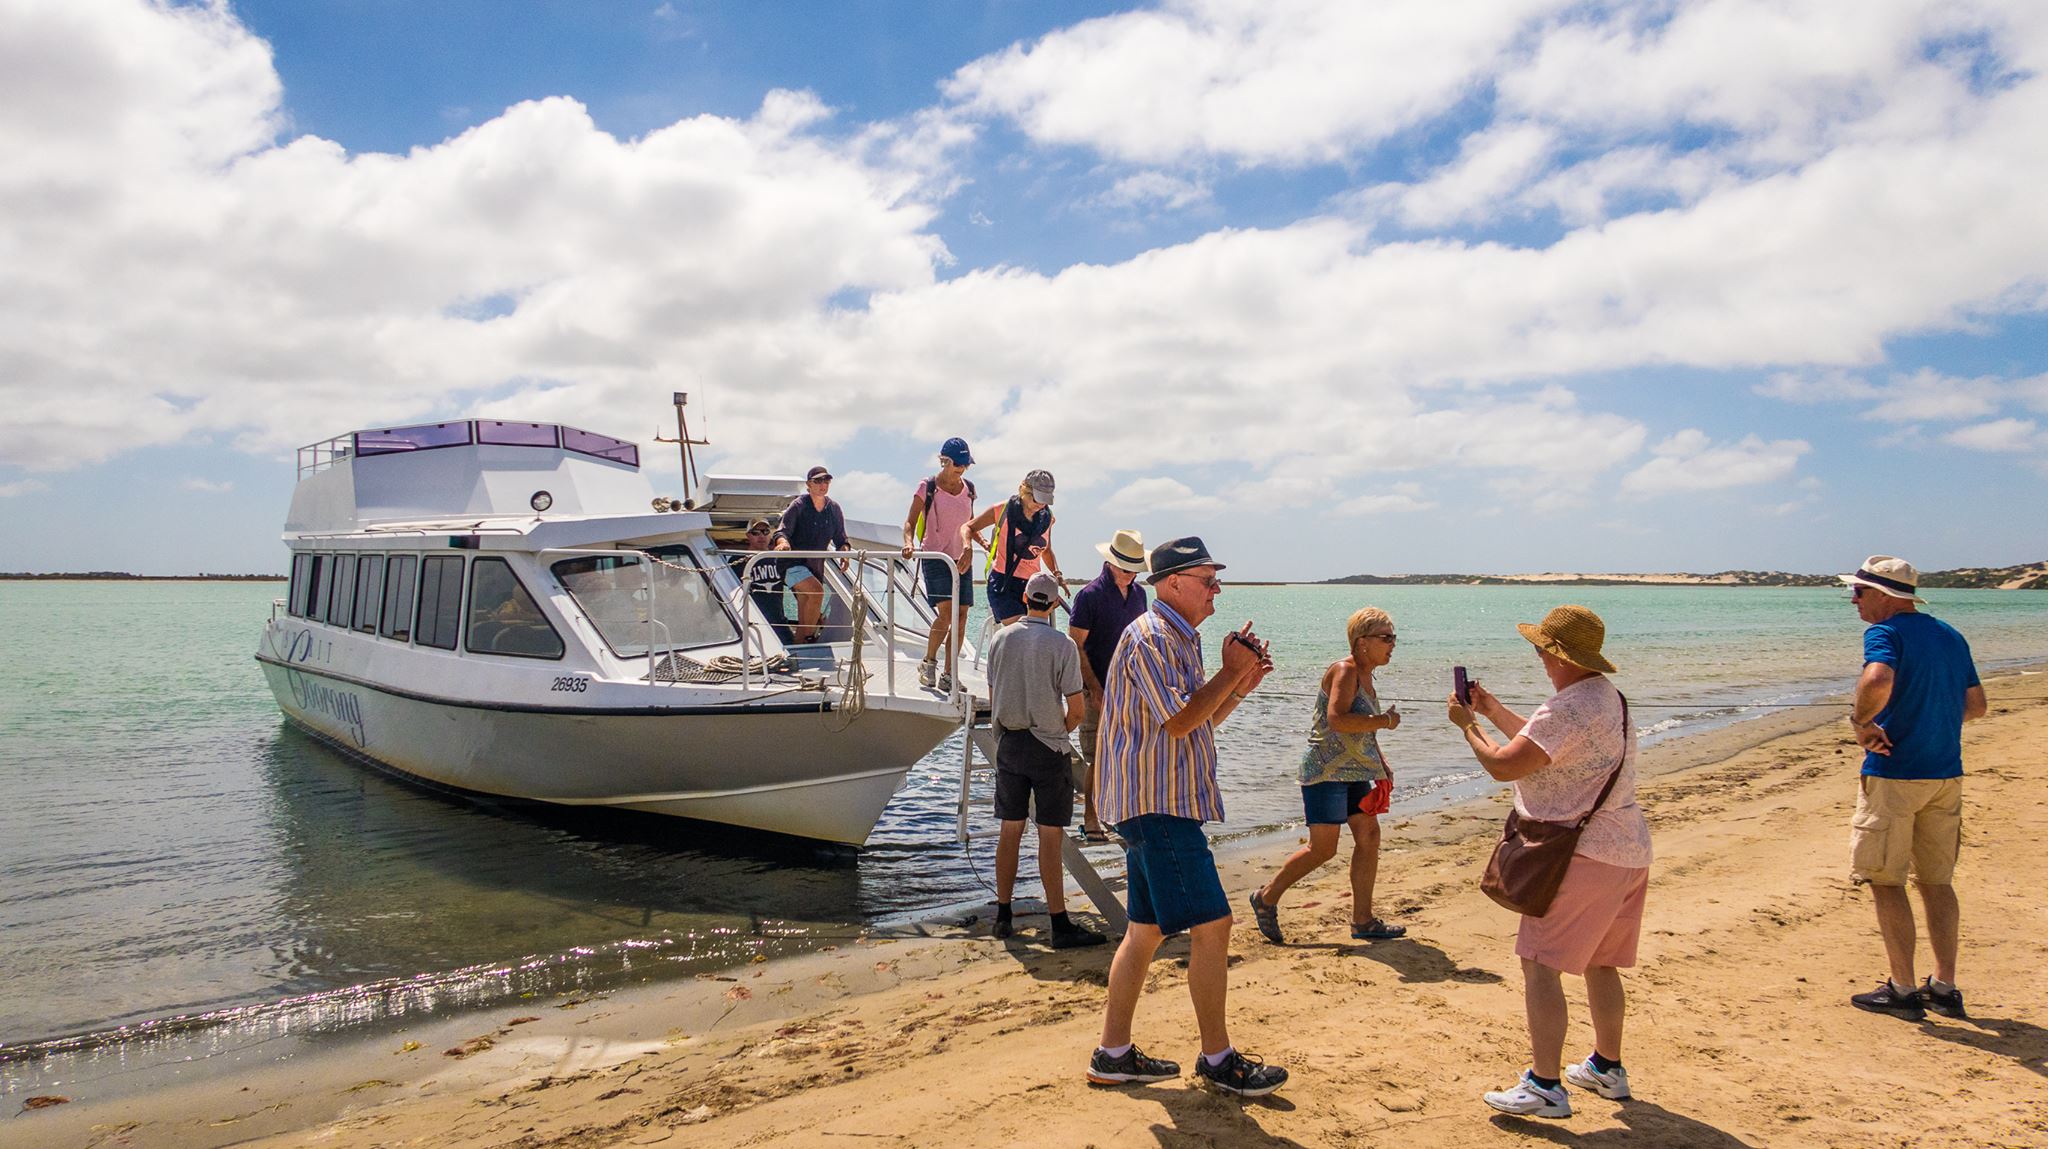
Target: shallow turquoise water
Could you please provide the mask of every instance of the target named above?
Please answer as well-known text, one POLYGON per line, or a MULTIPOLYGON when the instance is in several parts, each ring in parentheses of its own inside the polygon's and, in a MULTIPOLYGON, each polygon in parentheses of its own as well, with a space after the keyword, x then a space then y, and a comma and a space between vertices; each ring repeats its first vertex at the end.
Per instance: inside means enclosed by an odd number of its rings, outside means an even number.
MULTIPOLYGON (((731 962, 986 896, 990 846, 979 840, 966 855, 951 840, 958 747, 943 747, 918 767, 859 856, 773 845, 657 819, 538 819, 427 794, 344 760, 283 725, 251 655, 280 583, 0 583, 0 970, 0 1048, 182 1015, 245 1009, 285 1027, 335 1025, 731 962)), ((1384 698, 1442 699, 1458 661, 1510 702, 1535 703, 1541 671, 1512 623, 1537 618, 1564 596, 1543 587, 1227 588, 1210 643, 1249 617, 1273 643, 1280 670, 1220 734, 1229 830, 1299 819, 1293 769, 1321 668, 1342 653, 1344 617, 1366 602, 1391 610, 1402 640, 1380 683, 1384 698)), ((1839 591, 1629 587, 1570 591, 1609 620, 1609 648, 1645 729, 1680 732, 1737 715, 1748 703, 1796 701, 1845 687, 1858 669, 1860 623, 1839 591)), ((2048 657, 2048 594, 1942 591, 1930 609, 1961 627, 1984 668, 2048 657)), ((1412 720, 1382 738, 1407 808, 1473 789, 1475 773, 1435 701, 1401 704, 1412 720)))

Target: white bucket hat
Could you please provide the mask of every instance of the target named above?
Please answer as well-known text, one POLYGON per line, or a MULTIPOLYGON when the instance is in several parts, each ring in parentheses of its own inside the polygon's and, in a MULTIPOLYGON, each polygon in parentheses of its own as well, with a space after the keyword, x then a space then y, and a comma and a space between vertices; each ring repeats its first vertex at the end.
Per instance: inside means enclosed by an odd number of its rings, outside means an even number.
POLYGON ((1837 576, 1844 585, 1869 587, 1893 597, 1920 603, 1927 601, 1917 595, 1918 571, 1912 564, 1892 556, 1875 555, 1868 557, 1856 573, 1837 576))
POLYGON ((1146 571, 1146 553, 1139 530, 1121 529, 1116 531, 1111 542, 1096 545, 1096 549, 1111 565, 1127 572, 1141 574, 1146 571))

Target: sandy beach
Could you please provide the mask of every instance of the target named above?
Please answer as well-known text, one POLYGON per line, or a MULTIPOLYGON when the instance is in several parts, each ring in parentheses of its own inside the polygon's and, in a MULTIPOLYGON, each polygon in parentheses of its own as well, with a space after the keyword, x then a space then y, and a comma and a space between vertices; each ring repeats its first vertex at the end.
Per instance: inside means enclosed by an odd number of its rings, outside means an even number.
MULTIPOLYGON (((2035 887, 2048 866, 2048 813, 2034 789, 2048 779, 2040 722, 2048 716, 2048 673, 1990 680, 1991 716, 1966 728, 1966 845, 1957 885, 1964 909, 1961 978, 1975 1020, 1908 1022, 1853 1011, 1846 998, 1877 983, 1884 965, 1868 895, 1848 881, 1846 839, 1858 760, 1845 725, 1821 710, 1769 719, 1658 746, 1645 754, 1643 796, 1658 847, 1641 962, 1631 973, 1626 1059, 1638 1099, 1619 1103, 1576 1092, 1570 1120, 1541 1121, 1492 1115, 1477 1094, 1510 1082, 1526 1059, 1513 919, 1476 891, 1505 797, 1388 822, 1379 908, 1411 931, 1402 942, 1350 943, 1343 870, 1328 865, 1282 904, 1289 945, 1268 945, 1241 913, 1231 959, 1231 1026, 1238 1045, 1294 1071, 1281 1094, 1244 1104, 1179 1081, 1145 1088, 1092 1089, 1081 1074, 1097 1034, 1109 948, 1057 955, 1043 947, 1044 916, 1021 917, 1022 937, 995 943, 981 921, 949 920, 712 977, 435 1022, 350 1048, 119 1099, 78 1098, 11 1117, 9 1146, 501 1146, 528 1149, 642 1145, 1474 1146, 1525 1143, 1686 1146, 2048 1145, 2048 979, 2039 966, 2048 915, 2035 887)), ((1136 1020, 1140 1045, 1185 1064, 1195 1053, 1194 1021, 1183 983, 1185 942, 1168 943, 1136 1020)), ((1285 834, 1228 850, 1225 884, 1239 900, 1298 840, 1285 834)), ((1566 979, 1574 1010, 1568 1058, 1590 1044, 1580 983, 1566 979)))

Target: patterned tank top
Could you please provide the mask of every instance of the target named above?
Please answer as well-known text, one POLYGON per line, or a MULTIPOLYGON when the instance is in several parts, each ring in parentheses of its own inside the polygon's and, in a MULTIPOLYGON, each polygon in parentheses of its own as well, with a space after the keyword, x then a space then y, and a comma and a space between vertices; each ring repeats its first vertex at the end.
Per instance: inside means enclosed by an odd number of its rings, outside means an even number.
MULTIPOLYGON (((1298 773, 1301 786, 1337 781, 1348 782, 1377 781, 1389 775, 1374 732, 1351 734, 1331 730, 1327 717, 1329 699, 1326 691, 1319 689, 1314 705, 1311 730, 1298 773)), ((1381 713, 1375 696, 1361 683, 1350 707, 1352 714, 1375 716, 1381 713)))

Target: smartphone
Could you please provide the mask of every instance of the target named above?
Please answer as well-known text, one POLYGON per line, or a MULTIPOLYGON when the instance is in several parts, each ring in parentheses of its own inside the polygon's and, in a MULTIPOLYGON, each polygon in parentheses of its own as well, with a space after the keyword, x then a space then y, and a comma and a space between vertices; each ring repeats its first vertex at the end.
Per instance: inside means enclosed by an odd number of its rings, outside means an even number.
POLYGON ((1470 685, 1466 668, 1462 665, 1453 667, 1454 689, 1454 694, 1459 704, 1468 706, 1471 704, 1470 685))

